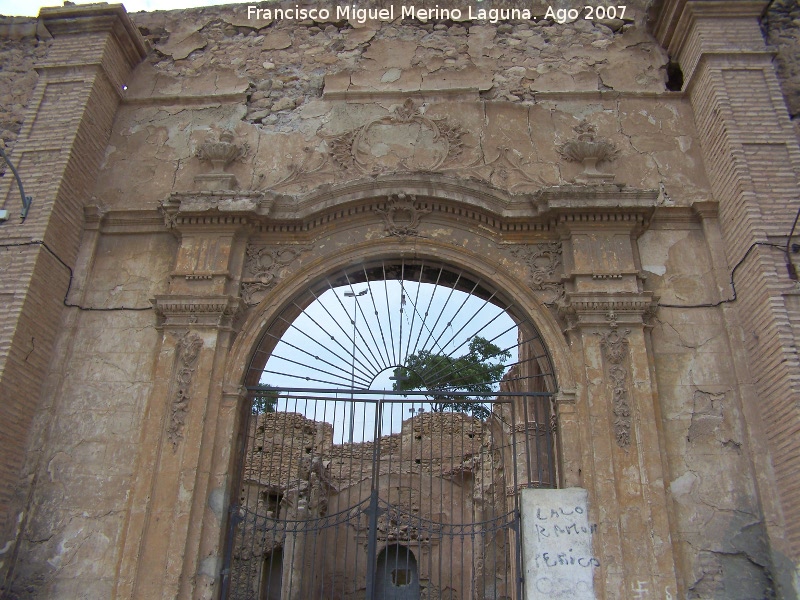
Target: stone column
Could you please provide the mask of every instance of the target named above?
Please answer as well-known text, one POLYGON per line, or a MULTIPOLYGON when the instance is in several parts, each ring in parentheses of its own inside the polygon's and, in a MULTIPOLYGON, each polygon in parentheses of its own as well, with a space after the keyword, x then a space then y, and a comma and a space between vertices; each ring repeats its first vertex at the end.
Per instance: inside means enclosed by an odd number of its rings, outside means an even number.
POLYGON ((766 46, 758 23, 767 1, 666 0, 654 28, 656 36, 684 72, 684 89, 692 102, 712 191, 719 204, 719 220, 728 273, 738 264, 735 277, 736 298, 724 312, 734 349, 741 349, 734 358, 748 427, 757 482, 772 552, 773 572, 782 597, 795 598, 800 594, 800 504, 797 491, 800 482, 800 366, 797 351, 797 338, 790 324, 800 316, 800 306, 789 297, 797 287, 787 270, 786 256, 762 243, 786 244, 798 206, 800 151, 784 102, 772 62, 773 54, 766 46))
POLYGON ((556 222, 561 232, 566 283, 565 302, 561 308, 577 364, 584 364, 583 382, 575 395, 573 408, 563 397, 558 409, 571 408, 560 419, 579 436, 581 457, 567 457, 565 479, 571 485, 581 484, 590 494, 591 520, 599 525, 595 539, 595 556, 600 560, 595 588, 598 598, 651 597, 677 597, 676 579, 668 519, 656 401, 646 338, 646 321, 656 302, 651 293, 643 291, 635 239, 645 228, 656 201, 655 191, 620 191, 617 187, 592 186, 552 193, 547 205, 557 213, 556 222))
MULTIPOLYGON (((28 439, 50 361, 83 230, 83 208, 90 197, 127 77, 146 54, 145 44, 121 5, 97 5, 42 9, 39 20, 54 38, 46 58, 36 66, 39 78, 28 106, 23 126, 10 157, 23 179, 26 194, 34 199, 24 223, 18 217, 21 207, 20 192, 10 175, 0 181, 0 202, 12 217, 0 225, 0 238, 5 247, 0 258, 1 286, 7 288, 0 298, 0 418, 0 548, 15 545, 12 529, 23 521, 22 500, 12 501, 12 490, 20 490, 19 499, 27 496, 27 487, 18 480, 28 445, 28 439)), ((2 559, 3 570, 12 562, 2 559)))

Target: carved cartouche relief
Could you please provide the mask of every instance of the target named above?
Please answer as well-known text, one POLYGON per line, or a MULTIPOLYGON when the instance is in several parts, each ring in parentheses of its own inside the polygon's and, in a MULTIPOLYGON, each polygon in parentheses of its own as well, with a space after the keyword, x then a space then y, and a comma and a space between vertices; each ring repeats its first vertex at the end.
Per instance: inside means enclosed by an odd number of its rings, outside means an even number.
POLYGON ((444 117, 426 116, 424 106, 415 106, 413 100, 407 99, 402 106, 396 107, 392 114, 373 120, 353 131, 327 139, 331 157, 340 169, 352 171, 354 169, 363 174, 376 174, 395 171, 436 171, 446 163, 454 161, 461 153, 463 132, 459 126, 451 123, 444 117))
POLYGON ((418 204, 415 196, 401 193, 389 196, 385 209, 374 209, 384 219, 386 236, 396 236, 402 239, 408 236, 415 236, 419 235, 418 229, 421 218, 432 210, 418 204))
POLYGON ((532 162, 529 154, 504 146, 498 146, 489 152, 492 157, 488 158, 479 144, 469 148, 466 142, 469 132, 446 116, 434 116, 427 111, 425 103, 418 105, 408 98, 401 106, 396 106, 391 114, 374 119, 353 130, 333 136, 325 137, 323 143, 315 147, 303 147, 301 155, 294 157, 288 166, 288 172, 278 179, 264 183, 262 188, 275 191, 293 188, 304 191, 326 183, 391 173, 435 173, 450 174, 485 182, 515 193, 538 190, 547 185, 537 172, 538 166, 532 162))
POLYGON ((177 446, 182 439, 190 402, 190 389, 203 341, 197 333, 187 332, 180 336, 176 346, 176 356, 177 364, 174 379, 175 390, 172 399, 167 426, 167 438, 172 443, 173 451, 177 451, 177 446))
POLYGON ((241 296, 246 305, 252 306, 259 303, 270 289, 275 286, 280 277, 281 270, 289 265, 303 253, 312 250, 310 245, 291 245, 271 246, 251 244, 247 248, 241 290, 241 296))

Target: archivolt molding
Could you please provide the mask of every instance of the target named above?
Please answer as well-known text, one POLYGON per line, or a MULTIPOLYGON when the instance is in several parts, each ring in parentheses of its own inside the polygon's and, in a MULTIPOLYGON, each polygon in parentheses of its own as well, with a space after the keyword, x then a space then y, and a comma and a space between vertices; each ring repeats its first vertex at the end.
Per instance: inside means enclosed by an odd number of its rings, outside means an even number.
MULTIPOLYGON (((407 253, 409 249, 408 244, 395 237, 386 237, 355 244, 334 255, 318 256, 278 279, 259 305, 247 311, 247 317, 240 334, 236 338, 227 362, 226 379, 232 385, 241 385, 251 353, 261 337, 263 330, 280 311, 286 302, 306 292, 310 282, 321 280, 328 274, 369 257, 371 260, 392 259, 407 253)), ((510 297, 515 299, 519 307, 536 325, 550 351, 559 380, 558 385, 572 390, 575 381, 574 368, 569 350, 556 318, 547 311, 541 311, 541 302, 536 298, 535 293, 522 279, 514 276, 499 264, 488 260, 486 256, 460 246, 455 246, 417 236, 413 250, 414 256, 421 260, 434 260, 457 267, 464 267, 478 276, 494 282, 498 289, 505 290, 510 297)))

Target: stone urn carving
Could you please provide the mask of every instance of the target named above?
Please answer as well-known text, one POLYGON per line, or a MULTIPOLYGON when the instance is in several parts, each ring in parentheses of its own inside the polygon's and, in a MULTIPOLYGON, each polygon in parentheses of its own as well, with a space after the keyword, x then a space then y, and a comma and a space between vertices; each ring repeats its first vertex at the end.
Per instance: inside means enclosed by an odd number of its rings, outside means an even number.
POLYGON ((229 164, 247 155, 247 144, 234 144, 234 133, 229 130, 225 130, 215 139, 211 137, 197 148, 196 156, 203 161, 211 162, 212 169, 210 173, 202 174, 195 177, 195 181, 202 189, 212 191, 234 189, 237 184, 235 176, 224 171, 229 164))
POLYGON ((598 163, 614 160, 618 156, 618 151, 612 142, 604 138, 598 137, 596 127, 585 120, 573 129, 577 134, 577 139, 568 140, 559 147, 560 154, 567 160, 583 164, 584 170, 575 178, 575 182, 586 184, 596 183, 600 184, 612 182, 614 178, 613 174, 600 172, 597 168, 598 163))

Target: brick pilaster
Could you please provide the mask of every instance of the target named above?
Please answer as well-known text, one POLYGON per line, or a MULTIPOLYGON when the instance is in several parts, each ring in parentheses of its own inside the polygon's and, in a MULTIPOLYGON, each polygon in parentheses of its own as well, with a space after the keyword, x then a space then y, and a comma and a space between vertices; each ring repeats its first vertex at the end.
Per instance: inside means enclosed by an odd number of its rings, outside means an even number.
POLYGON ((772 55, 765 46, 758 20, 768 2, 744 0, 738 1, 675 0, 667 2, 654 31, 683 69, 686 89, 693 107, 713 194, 719 203, 719 216, 729 271, 742 260, 735 277, 737 300, 726 313, 734 343, 741 341, 750 371, 736 373, 743 391, 751 385, 754 393, 744 401, 752 441, 760 494, 773 554, 774 571, 783 597, 797 597, 800 554, 800 362, 784 295, 792 287, 782 255, 773 248, 754 244, 769 241, 785 245, 800 199, 800 153, 772 63, 772 55))
POLYGON ((145 55, 145 43, 121 6, 95 5, 87 7, 74 6, 41 10, 40 20, 55 39, 47 56, 36 67, 40 77, 30 100, 23 125, 11 158, 24 181, 26 193, 34 198, 27 220, 19 222, 20 196, 15 183, 7 176, 0 184, 0 201, 13 217, 0 225, 0 262, 3 273, 0 292, 0 548, 6 547, 2 570, 7 570, 13 561, 6 558, 13 553, 15 528, 23 507, 14 505, 14 498, 25 498, 27 484, 19 480, 29 442, 29 435, 62 316, 64 304, 83 229, 83 208, 87 203, 99 169, 126 78, 145 55))

